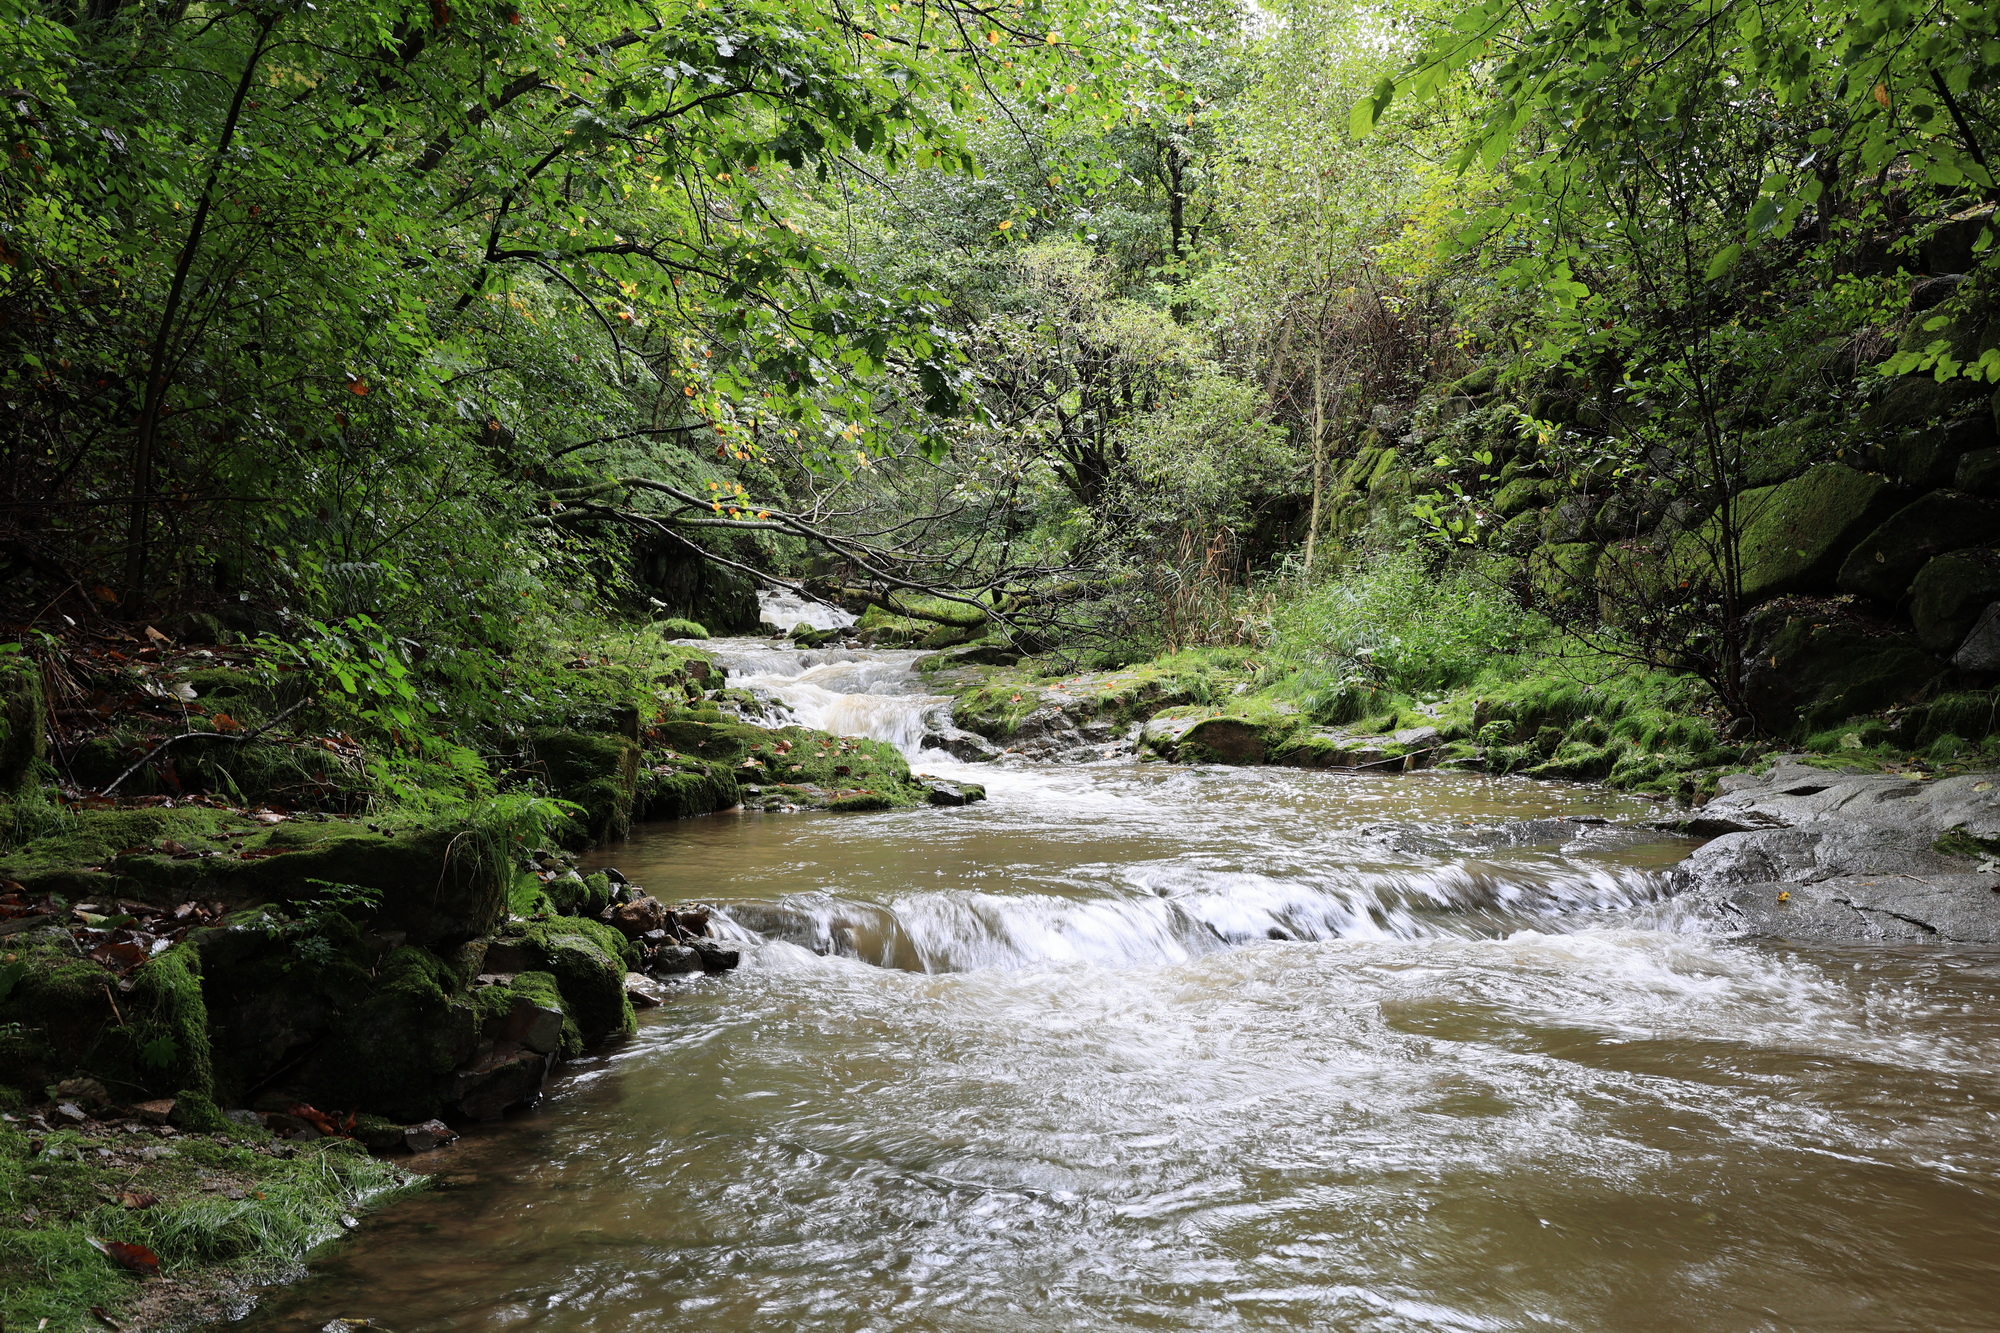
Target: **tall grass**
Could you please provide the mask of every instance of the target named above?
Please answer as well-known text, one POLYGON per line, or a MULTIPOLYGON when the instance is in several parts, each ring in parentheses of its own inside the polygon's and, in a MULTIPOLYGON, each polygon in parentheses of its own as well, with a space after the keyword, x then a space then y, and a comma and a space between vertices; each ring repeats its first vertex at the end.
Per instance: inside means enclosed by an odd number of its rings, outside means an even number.
POLYGON ((1421 547, 1413 546, 1356 552, 1344 566, 1308 585, 1283 593, 1272 614, 1273 646, 1282 657, 1338 680, 1415 696, 1439 694, 1468 684, 1501 660, 1528 647, 1545 632, 1541 620, 1516 605, 1488 561, 1462 558, 1434 565, 1421 547))

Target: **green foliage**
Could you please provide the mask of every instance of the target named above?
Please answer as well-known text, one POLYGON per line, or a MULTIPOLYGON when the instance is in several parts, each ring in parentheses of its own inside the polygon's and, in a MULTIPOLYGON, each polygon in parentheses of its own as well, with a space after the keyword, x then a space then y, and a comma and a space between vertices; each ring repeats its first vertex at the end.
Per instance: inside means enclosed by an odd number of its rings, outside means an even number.
POLYGON ((1526 647, 1539 630, 1535 620, 1521 612, 1505 591, 1501 571, 1478 561, 1463 561, 1432 569, 1421 546, 1358 552, 1348 566, 1292 594, 1272 613, 1278 652, 1332 675, 1327 702, 1315 706, 1336 714, 1352 706, 1334 700, 1354 697, 1349 682, 1378 684, 1408 694, 1437 693, 1468 683, 1500 658, 1526 647))

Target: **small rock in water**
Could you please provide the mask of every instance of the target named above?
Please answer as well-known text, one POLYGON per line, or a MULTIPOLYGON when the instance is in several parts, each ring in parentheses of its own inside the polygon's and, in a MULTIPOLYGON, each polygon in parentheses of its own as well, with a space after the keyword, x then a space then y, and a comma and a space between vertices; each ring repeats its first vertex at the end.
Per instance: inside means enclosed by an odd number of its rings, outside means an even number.
POLYGON ((448 1143, 458 1137, 443 1121, 433 1119, 406 1127, 403 1132, 403 1141, 406 1148, 413 1152, 429 1151, 448 1143))
POLYGON ((629 938, 635 939, 643 937, 648 931, 657 930, 663 926, 669 914, 667 908, 657 900, 645 895, 636 895, 631 901, 611 906, 603 914, 603 919, 629 938))
POLYGON ((664 1002, 666 996, 659 983, 641 973, 628 972, 623 979, 626 995, 636 1009, 657 1007, 664 1002))
POLYGON ((701 956, 692 948, 679 945, 667 945, 653 951, 648 960, 648 970, 655 976, 673 976, 695 973, 703 970, 701 956))
POLYGON ((738 950, 724 949, 718 944, 705 939, 696 939, 691 944, 692 950, 699 956, 701 969, 706 972, 719 972, 735 969, 740 964, 740 954, 738 950))

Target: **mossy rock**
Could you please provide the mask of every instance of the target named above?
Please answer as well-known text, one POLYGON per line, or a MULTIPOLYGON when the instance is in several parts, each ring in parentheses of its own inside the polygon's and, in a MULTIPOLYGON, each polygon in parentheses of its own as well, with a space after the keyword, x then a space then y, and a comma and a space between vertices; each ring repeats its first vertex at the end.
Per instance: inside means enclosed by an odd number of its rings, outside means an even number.
POLYGON ((1516 477, 1505 482, 1495 494, 1492 501, 1492 508, 1496 514, 1506 518, 1512 518, 1539 504, 1552 487, 1552 483, 1528 477, 1516 477))
POLYGON ((47 753, 47 742, 43 719, 45 712, 40 669, 33 661, 15 653, 0 655, 0 797, 6 797, 26 787, 47 753))
POLYGON ((1201 720, 1180 735, 1175 747, 1175 758, 1181 762, 1212 763, 1232 765, 1259 765, 1267 762, 1275 752, 1285 747, 1302 723, 1298 717, 1254 718, 1225 716, 1201 720))
POLYGON ((1989 543, 2000 528, 2000 503, 1949 490, 1932 492, 1897 511, 1862 539, 1846 557, 1837 574, 1841 590, 1891 604, 1902 597, 1925 564, 1936 555, 1989 543))
POLYGON ((532 741, 535 759, 546 775, 551 794, 581 807, 584 832, 594 842, 626 837, 630 829, 640 761, 639 744, 625 736, 606 733, 546 729, 535 732, 532 741))
POLYGON ((326 1040, 287 1081, 320 1107, 355 1109, 407 1122, 432 1117, 450 1100, 452 1071, 475 1053, 480 1024, 473 1004, 456 994, 457 982, 443 962, 425 950, 407 946, 395 950, 382 961, 372 994, 340 1017, 326 1040))
POLYGON ((742 780, 842 789, 861 788, 885 796, 896 806, 922 803, 922 792, 912 781, 907 761, 892 745, 860 738, 839 737, 800 727, 766 729, 738 722, 704 723, 677 720, 654 729, 659 742, 681 755, 691 755, 717 765, 742 780))
POLYGON ((1920 642, 1932 652, 1947 656, 1962 642, 1987 605, 2000 600, 2000 552, 1991 547, 1950 553, 1926 562, 1910 587, 1910 612, 1920 642))
POLYGON ((1881 626, 1832 615, 1817 615, 1806 609, 1777 625, 1755 652, 1745 679, 1745 692, 1759 722, 1773 731, 1806 736, 1852 717, 1912 703, 1933 689, 1945 666, 1911 637, 1881 626))
POLYGON ((711 637, 707 628, 695 621, 677 617, 670 617, 655 623, 656 627, 662 635, 669 638, 706 640, 711 637))
POLYGON ((1597 543, 1572 542, 1543 545, 1529 553, 1526 572, 1530 585, 1542 599, 1558 605, 1580 602, 1594 591, 1596 573, 1604 548, 1597 543))
POLYGON ((677 757, 672 760, 646 766, 639 772, 633 819, 667 819, 684 818, 733 808, 741 802, 740 787, 731 769, 724 764, 677 757))
POLYGON ((1930 375, 1915 374, 1896 378, 1860 416, 1859 425, 1862 430, 1878 437, 1894 437, 1909 429, 1956 416, 1984 405, 1987 394, 1982 385, 1963 379, 1953 379, 1940 382, 1930 375))
POLYGON ((73 952, 66 937, 38 934, 9 940, 13 961, 0 969, 10 981, 0 999, 0 1028, 12 1028, 0 1047, 0 1081, 31 1089, 79 1075, 97 1079, 120 1101, 129 1102, 170 1095, 182 1089, 205 1093, 213 1087, 212 1055, 200 960, 195 951, 183 943, 145 961, 129 974, 130 990, 120 992, 118 974, 73 952))
POLYGON ((612 890, 607 876, 600 872, 585 877, 572 872, 555 877, 543 886, 543 890, 557 913, 564 916, 596 918, 610 905, 612 890))
POLYGON ((1952 486, 1961 457, 1994 444, 1994 427, 1990 415, 1982 409, 1975 414, 1906 430, 1879 447, 1882 468, 1906 486, 1923 489, 1952 486))
POLYGON ((1476 369, 1447 385, 1441 392, 1441 397, 1479 397, 1493 392, 1498 382, 1498 367, 1487 365, 1476 369))
POLYGON ((1843 559, 1861 537, 1879 525, 1894 507, 1894 495, 1885 477, 1828 462, 1780 485, 1745 492, 1735 501, 1744 596, 1754 602, 1793 592, 1820 590, 1831 586, 1843 559))
POLYGON ((1952 484, 1952 488, 1964 493, 1991 498, 2000 498, 2000 448, 1979 450, 1966 454, 1959 459, 1952 484))
POLYGON ((581 919, 558 919, 546 922, 515 923, 501 942, 522 949, 535 965, 528 970, 547 973, 555 980, 565 1013, 574 1021, 582 1041, 590 1044, 607 1036, 634 1030, 637 1023, 624 987, 624 976, 641 962, 636 947, 615 929, 600 922, 581 919))

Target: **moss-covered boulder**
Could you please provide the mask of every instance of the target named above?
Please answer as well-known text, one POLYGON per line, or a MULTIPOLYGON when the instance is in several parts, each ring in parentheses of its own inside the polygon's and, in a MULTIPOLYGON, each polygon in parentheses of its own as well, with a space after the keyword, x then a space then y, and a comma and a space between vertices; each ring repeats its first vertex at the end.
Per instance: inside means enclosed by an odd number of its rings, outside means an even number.
POLYGON ((921 804, 924 793, 911 777, 907 761, 894 746, 862 738, 841 737, 800 727, 767 729, 740 722, 707 723, 683 720, 666 723, 653 731, 658 744, 677 757, 701 759, 742 780, 828 788, 858 794, 879 794, 896 806, 921 804))
POLYGON ((1943 489, 1929 493, 1891 515, 1852 548, 1839 569, 1837 581, 1841 590, 1889 604, 1901 599, 1925 564, 1936 555, 1989 543, 2000 530, 2000 503, 1943 489))
POLYGON ((1879 456, 1883 469, 1907 487, 1926 489, 1952 486, 1960 459, 1967 454, 1994 445, 1994 422, 1982 403, 1977 412, 1945 421, 1906 430, 1881 446, 1879 456))
POLYGON ((45 712, 40 669, 33 661, 16 653, 0 654, 0 801, 9 797, 29 782, 39 762, 46 757, 46 731, 43 722, 45 712))
POLYGON ((1512 518, 1540 504, 1551 488, 1553 483, 1529 477, 1516 477, 1505 482, 1495 494, 1491 502, 1493 511, 1502 518, 1512 518))
POLYGON ((632 1030, 636 1022, 624 985, 624 976, 641 962, 637 948, 618 931, 601 922, 579 919, 557 919, 548 922, 515 922, 488 953, 488 970, 516 974, 529 971, 545 973, 554 979, 563 1008, 585 1043, 632 1030))
POLYGON ((1176 757, 1183 762, 1199 762, 1238 765, 1258 765, 1266 762, 1275 744, 1280 744, 1297 726, 1297 719, 1256 719, 1224 716, 1199 721, 1182 733, 1176 744, 1176 757))
POLYGON ((203 991, 200 959, 194 950, 181 944, 143 961, 121 979, 118 971, 78 952, 68 935, 34 932, 8 940, 8 961, 0 967, 0 1084, 31 1090, 70 1078, 94 1078, 120 1103, 191 1092, 207 1094, 214 1086, 208 1012, 203 991))
POLYGON ((1991 498, 2000 497, 2000 447, 1974 451, 1959 458, 1952 485, 1953 489, 1969 494, 1991 498))
POLYGON ((339 1017, 328 1036, 296 1072, 285 1074, 287 1084, 308 1096, 316 1105, 364 1111, 410 1122, 429 1117, 452 1098, 454 1070, 474 1055, 479 1035, 479 1018, 473 1005, 458 992, 458 982, 444 962, 425 950, 407 946, 392 951, 381 963, 371 995, 339 1017))
POLYGON ((1803 736, 1852 717, 1914 702, 1931 690, 1944 672, 1944 664, 1909 636, 1888 625, 1849 614, 1842 608, 1800 605, 1768 626, 1747 664, 1745 694, 1760 723, 1772 731, 1803 736))
POLYGON ((1530 553, 1526 567, 1526 574, 1530 584, 1540 599, 1558 605, 1582 603, 1593 596, 1597 568, 1604 549, 1601 544, 1585 542, 1563 542, 1540 546, 1530 553))
POLYGON ((640 762, 640 747, 634 739, 614 733, 543 729, 532 735, 534 760, 544 775, 552 794, 582 807, 582 822, 588 837, 595 842, 616 839, 629 834, 640 762))
POLYGON ((741 802, 740 786, 729 766, 677 755, 645 764, 638 775, 633 819, 663 819, 684 818, 733 808, 741 802))
POLYGON ((2000 599, 2000 552, 1991 547, 1950 553, 1926 562, 1910 587, 1910 613, 1920 642, 1931 652, 1947 656, 1956 650, 1988 604, 2000 599))
POLYGON ((1736 502, 1744 596, 1756 602, 1787 593, 1830 589, 1842 560, 1858 541, 1887 518, 1894 505, 1894 495, 1885 477, 1829 462, 1815 467, 1791 481, 1743 493, 1736 502))

